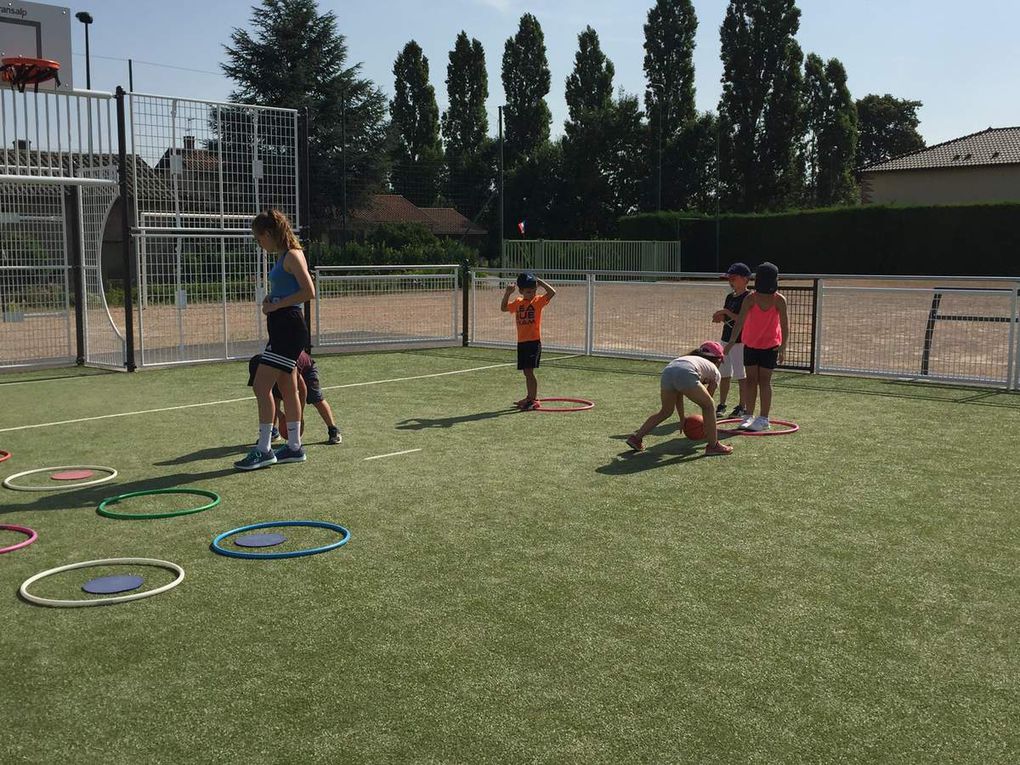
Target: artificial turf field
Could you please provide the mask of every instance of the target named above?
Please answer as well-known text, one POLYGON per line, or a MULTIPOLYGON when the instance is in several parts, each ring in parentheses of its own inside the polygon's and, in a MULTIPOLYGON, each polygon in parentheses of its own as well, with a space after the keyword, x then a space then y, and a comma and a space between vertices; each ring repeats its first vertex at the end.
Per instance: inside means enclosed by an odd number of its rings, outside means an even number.
MULTIPOLYGON (((344 445, 328 446, 316 412, 306 411, 309 462, 242 474, 231 467, 254 439, 256 418, 242 362, 121 374, 51 370, 0 376, 0 447, 13 453, 0 476, 51 465, 110 465, 121 474, 105 486, 50 493, 0 492, 0 522, 32 526, 40 540, 0 558, 0 762, 235 762, 542 763, 791 762, 1011 763, 1020 759, 1020 503, 1017 492, 1020 395, 985 390, 847 378, 778 374, 773 414, 802 425, 796 435, 732 439, 732 456, 704 458, 670 421, 646 439, 647 452, 631 456, 621 440, 657 407, 659 363, 588 358, 544 359, 539 394, 590 397, 596 409, 572 414, 515 413, 507 406, 524 392, 509 351, 450 349, 318 358, 325 391, 344 432, 344 445), (187 577, 177 589, 142 601, 94 608, 48 609, 20 601, 17 587, 32 574, 70 562, 113 557, 153 557, 181 564, 187 577), (294 559, 249 562, 215 555, 208 545, 218 532, 262 520, 333 520, 351 529, 350 544, 326 554, 294 559), (94 512, 102 498, 133 490, 183 486, 214 490, 223 503, 207 512, 161 520, 110 521, 94 512), (421 450, 367 462, 365 457, 421 450)), ((39 596, 76 599, 81 583, 108 570, 59 574, 32 587, 39 596)), ((121 505, 138 512, 187 507, 192 498, 169 495, 121 505)), ((328 543, 336 537, 324 531, 284 528, 290 548, 328 543)), ((169 571, 125 567, 146 576, 146 588, 169 582, 169 571)), ((23 538, 0 530, 0 548, 23 538)))

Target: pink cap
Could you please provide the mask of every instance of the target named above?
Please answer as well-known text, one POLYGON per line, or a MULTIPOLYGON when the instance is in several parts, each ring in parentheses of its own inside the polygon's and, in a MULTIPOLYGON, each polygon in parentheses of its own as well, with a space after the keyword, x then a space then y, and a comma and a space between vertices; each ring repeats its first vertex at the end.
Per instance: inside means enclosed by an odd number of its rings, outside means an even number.
POLYGON ((704 355, 720 359, 724 358, 724 351, 723 347, 719 342, 713 341, 706 341, 700 345, 699 350, 704 355))

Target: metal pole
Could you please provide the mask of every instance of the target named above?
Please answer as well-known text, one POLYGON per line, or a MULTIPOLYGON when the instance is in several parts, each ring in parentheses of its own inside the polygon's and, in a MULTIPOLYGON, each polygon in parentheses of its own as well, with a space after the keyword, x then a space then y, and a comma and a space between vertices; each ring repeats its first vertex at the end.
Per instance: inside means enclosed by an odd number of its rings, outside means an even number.
POLYGON ((84 365, 86 358, 85 331, 85 295, 82 256, 80 187, 65 188, 64 199, 66 214, 66 223, 65 238, 69 255, 70 253, 75 317, 76 365, 84 365))
POLYGON ((342 165, 341 190, 341 207, 342 217, 341 240, 341 247, 345 246, 347 242, 348 232, 347 182, 347 168, 346 119, 347 97, 346 90, 341 90, 341 143, 342 165))
POLYGON ((662 145, 663 119, 662 94, 660 88, 658 131, 658 162, 657 185, 657 211, 661 211, 662 207, 662 145))
POLYGON ((128 59, 129 86, 129 91, 134 93, 133 74, 133 63, 132 59, 128 59))
MULTIPOLYGON (((306 106, 299 120, 298 151, 299 155, 298 160, 302 173, 298 210, 300 219, 305 223, 300 228, 301 238, 307 250, 311 243, 310 228, 310 192, 308 138, 310 126, 310 112, 306 106)), ((306 352, 311 352, 311 314, 312 310, 311 301, 306 301, 304 305, 304 315, 308 341, 306 352)), ((312 269, 317 264, 311 263, 312 269)))
POLYGON ((498 179, 499 193, 499 227, 498 244, 499 250, 498 259, 499 267, 503 266, 504 235, 505 231, 504 214, 504 145, 503 106, 498 106, 498 131, 499 153, 498 179))
POLYGON ((462 302, 462 346, 466 348, 469 344, 469 312, 470 308, 469 304, 470 266, 469 260, 465 259, 461 270, 462 274, 461 282, 462 302))
POLYGON ((717 117, 716 134, 716 180, 715 207, 715 240, 716 262, 716 270, 719 271, 721 267, 720 260, 720 191, 721 185, 720 176, 721 170, 720 153, 722 122, 717 117))
POLYGON ((134 262, 131 256, 131 230, 129 210, 129 203, 126 136, 125 91, 119 85, 116 90, 118 135, 118 159, 121 206, 121 226, 124 279, 125 339, 125 367, 130 372, 135 371, 134 344, 134 325, 132 287, 134 272, 134 262))
POLYGON ((85 54, 86 62, 86 89, 91 90, 90 59, 89 24, 85 23, 85 36, 86 50, 85 54))

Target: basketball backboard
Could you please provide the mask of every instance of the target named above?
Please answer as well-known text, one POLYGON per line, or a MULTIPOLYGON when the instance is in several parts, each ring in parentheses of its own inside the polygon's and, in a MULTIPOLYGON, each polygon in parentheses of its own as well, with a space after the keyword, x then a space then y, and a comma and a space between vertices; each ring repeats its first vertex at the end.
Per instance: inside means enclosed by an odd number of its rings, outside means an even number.
MULTIPOLYGON (((60 63, 60 90, 73 90, 71 43, 71 14, 69 8, 39 3, 16 0, 0 0, 0 57, 22 56, 55 60, 60 63)), ((55 82, 51 81, 39 85, 40 90, 57 88, 55 82)))

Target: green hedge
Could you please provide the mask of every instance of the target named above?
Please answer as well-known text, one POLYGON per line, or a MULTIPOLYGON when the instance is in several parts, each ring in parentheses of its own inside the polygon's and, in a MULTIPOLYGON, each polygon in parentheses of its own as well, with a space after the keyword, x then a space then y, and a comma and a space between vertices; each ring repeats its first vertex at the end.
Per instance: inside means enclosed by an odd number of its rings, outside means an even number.
POLYGON ((716 271, 734 261, 744 261, 752 266, 769 259, 784 271, 808 273, 1020 276, 1020 203, 924 207, 876 206, 835 208, 760 215, 721 215, 718 222, 719 237, 718 256, 716 249, 716 221, 712 217, 676 212, 649 213, 625 217, 619 221, 619 239, 681 240, 681 260, 685 271, 716 271))
POLYGON ((308 249, 309 259, 314 266, 363 265, 428 265, 453 263, 460 264, 467 261, 473 265, 477 262, 478 254, 475 249, 454 240, 438 238, 425 228, 415 224, 383 224, 361 240, 348 242, 344 245, 320 242, 312 242, 308 249))

